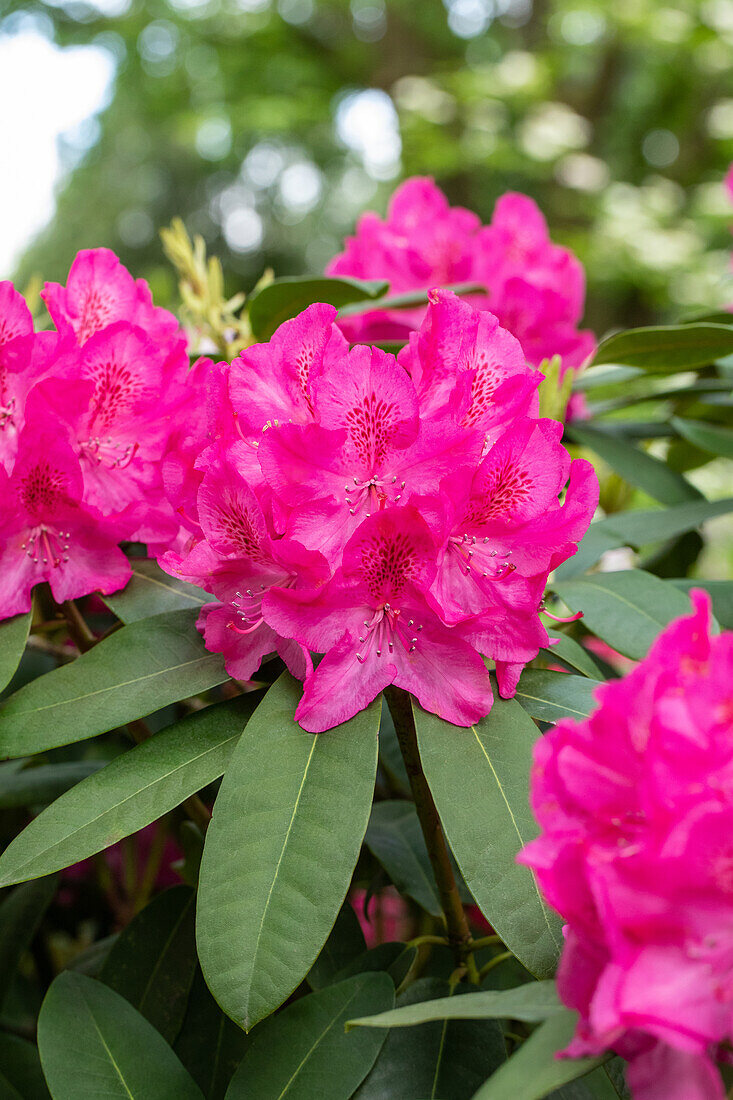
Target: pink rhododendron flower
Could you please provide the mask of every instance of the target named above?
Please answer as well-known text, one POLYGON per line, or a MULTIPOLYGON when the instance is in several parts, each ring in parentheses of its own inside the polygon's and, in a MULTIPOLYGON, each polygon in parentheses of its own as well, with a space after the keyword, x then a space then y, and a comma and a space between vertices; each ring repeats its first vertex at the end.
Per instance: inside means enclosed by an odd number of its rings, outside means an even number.
MULTIPOLYGON (((580 369, 595 347, 593 333, 577 329, 584 309, 585 285, 583 267, 569 251, 551 242, 543 215, 529 197, 511 192, 498 199, 491 224, 484 227, 471 211, 450 207, 445 197, 430 178, 412 178, 394 193, 385 222, 372 212, 361 216, 355 237, 348 239, 344 252, 334 258, 327 268, 328 275, 389 280, 391 295, 470 281, 486 288, 486 293, 471 295, 471 304, 491 311, 501 326, 517 338, 528 361, 536 366, 556 354, 561 356, 563 369, 580 369)), ((424 308, 399 310, 374 310, 339 322, 350 341, 404 340, 421 325, 424 308)))
POLYGON ((733 1036, 733 633, 710 636, 710 599, 704 592, 692 591, 693 615, 676 620, 662 632, 648 655, 630 674, 596 689, 598 707, 585 722, 562 721, 536 744, 531 801, 543 832, 520 856, 535 872, 547 901, 567 920, 566 941, 558 979, 561 998, 581 1015, 576 1036, 566 1053, 578 1057, 612 1048, 629 1060, 628 1078, 635 1100, 723 1100, 725 1092, 714 1061, 733 1036))
POLYGON ((424 324, 400 359, 371 346, 349 347, 335 323, 335 309, 316 304, 279 328, 269 343, 248 348, 229 369, 215 366, 206 414, 166 459, 175 506, 186 508, 188 543, 159 557, 162 567, 199 585, 217 599, 203 610, 199 625, 209 650, 223 653, 231 676, 249 681, 267 656, 277 652, 305 685, 296 717, 308 731, 323 731, 348 719, 391 683, 411 691, 426 708, 459 725, 469 725, 488 712, 493 699, 484 657, 495 661, 501 694, 513 695, 521 669, 548 640, 538 614, 549 571, 575 551, 596 507, 598 490, 590 464, 571 461, 560 443, 561 425, 536 419, 538 372, 527 364, 516 340, 487 312, 478 311, 449 292, 433 291, 424 324), (324 655, 314 669, 311 654, 324 655))

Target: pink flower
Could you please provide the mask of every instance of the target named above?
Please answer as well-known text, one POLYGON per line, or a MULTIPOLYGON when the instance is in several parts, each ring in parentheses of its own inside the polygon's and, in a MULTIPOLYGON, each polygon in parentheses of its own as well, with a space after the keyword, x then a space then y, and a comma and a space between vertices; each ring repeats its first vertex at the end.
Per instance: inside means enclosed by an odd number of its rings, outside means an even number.
POLYGON ((117 546, 119 532, 104 523, 98 512, 81 504, 83 481, 79 462, 70 444, 60 433, 35 422, 26 426, 20 436, 17 457, 10 477, 0 468, 0 513, 4 517, 0 539, 0 620, 31 608, 31 590, 35 584, 48 580, 56 602, 79 597, 97 589, 106 594, 123 587, 132 573, 127 559, 117 546))
POLYGON ((629 1060, 628 1078, 635 1100, 698 1100, 725 1096, 714 1060, 733 1036, 733 658, 733 633, 710 637, 710 599, 704 592, 692 591, 693 615, 673 622, 659 637, 645 660, 625 677, 597 688, 598 709, 584 722, 563 721, 536 745, 531 800, 543 834, 524 849, 521 859, 534 869, 545 897, 567 920, 566 943, 558 979, 561 998, 581 1015, 576 1036, 566 1053, 572 1057, 613 1048, 629 1060))
POLYGON ((307 680, 295 717, 309 732, 320 732, 348 719, 369 704, 387 685, 394 684, 413 693, 424 707, 459 725, 471 725, 491 708, 492 695, 489 675, 479 655, 463 640, 459 631, 446 628, 428 604, 426 595, 434 567, 435 550, 428 529, 415 510, 408 508, 389 508, 365 519, 345 549, 342 566, 321 590, 299 592, 272 589, 262 602, 265 616, 284 636, 291 636, 311 650, 327 654, 307 680))
MULTIPOLYGON (((596 345, 592 333, 576 329, 583 312, 585 289, 583 267, 569 251, 551 243, 544 218, 534 202, 526 196, 509 192, 498 200, 490 226, 482 227, 477 217, 466 209, 450 207, 444 195, 429 178, 414 178, 405 182, 393 195, 386 222, 370 212, 360 219, 355 237, 347 240, 344 252, 333 259, 326 270, 328 275, 389 280, 391 294, 470 282, 486 287, 487 294, 471 295, 473 305, 493 312, 501 326, 517 338, 528 361, 536 365, 555 354, 562 356, 564 368, 580 368, 596 345)), ((377 310, 339 322, 350 341, 406 340, 420 325, 425 309, 377 310)))

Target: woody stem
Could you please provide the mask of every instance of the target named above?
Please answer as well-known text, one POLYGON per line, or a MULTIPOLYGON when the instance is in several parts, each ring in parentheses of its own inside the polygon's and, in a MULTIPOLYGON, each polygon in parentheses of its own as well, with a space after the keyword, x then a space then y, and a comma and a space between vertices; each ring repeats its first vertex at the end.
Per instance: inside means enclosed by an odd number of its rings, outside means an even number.
POLYGON ((445 838, 438 813, 422 767, 417 740, 411 697, 408 692, 394 686, 385 688, 385 696, 394 722, 395 730, 407 773, 418 817, 433 871, 446 924, 448 941, 453 950, 458 966, 466 967, 470 979, 476 983, 478 974, 472 951, 470 930, 453 871, 445 838))

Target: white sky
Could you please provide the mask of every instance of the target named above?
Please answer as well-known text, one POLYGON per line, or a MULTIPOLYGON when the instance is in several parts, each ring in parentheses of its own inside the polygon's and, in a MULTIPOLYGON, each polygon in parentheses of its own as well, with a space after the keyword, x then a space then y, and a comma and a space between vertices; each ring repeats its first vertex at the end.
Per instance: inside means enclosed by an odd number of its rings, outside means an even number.
POLYGON ((114 72, 114 62, 107 51, 94 47, 58 48, 36 30, 0 38, 0 279, 10 278, 15 263, 30 240, 54 216, 54 187, 62 174, 56 143, 60 135, 75 130, 107 104, 114 72))

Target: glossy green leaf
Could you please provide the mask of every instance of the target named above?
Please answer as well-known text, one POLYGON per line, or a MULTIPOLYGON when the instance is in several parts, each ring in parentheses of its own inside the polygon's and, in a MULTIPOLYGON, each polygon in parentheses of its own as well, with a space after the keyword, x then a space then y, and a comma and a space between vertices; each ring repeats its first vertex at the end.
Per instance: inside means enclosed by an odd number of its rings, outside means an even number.
POLYGON ((598 685, 597 681, 567 673, 544 670, 527 669, 522 673, 516 693, 516 699, 532 717, 545 722, 554 723, 564 717, 579 719, 586 717, 595 706, 594 693, 598 685))
POLYGON ((414 804, 407 801, 398 800, 376 803, 373 807, 364 841, 375 857, 382 865, 394 884, 400 892, 409 896, 431 915, 439 917, 442 912, 432 869, 414 804))
POLYGON ((567 1046, 574 1032, 577 1015, 567 1010, 549 1018, 533 1033, 501 1068, 475 1094, 472 1100, 516 1100, 520 1097, 524 1100, 540 1100, 559 1087, 588 1073, 602 1063, 602 1058, 568 1059, 555 1059, 556 1052, 567 1046))
POLYGON ((179 1032, 185 1015, 188 997, 197 963, 195 945, 195 892, 188 886, 180 885, 171 888, 156 896, 123 930, 112 947, 101 972, 101 980, 127 1000, 172 1044, 179 1032))
POLYGON ((368 1006, 367 1012, 385 1010, 394 1003, 394 988, 388 975, 373 973, 354 977, 300 999, 258 1027, 226 1094, 227 1100, 335 1100, 348 1100, 371 1068, 386 1037, 384 1032, 345 1033, 345 1024, 357 1006, 368 1006))
POLYGON ((594 358, 594 364, 614 364, 637 367, 652 373, 672 373, 706 365, 733 352, 733 326, 708 323, 692 323, 684 325, 649 327, 633 329, 613 335, 600 343, 594 358))
POLYGON ((391 941, 381 943, 349 961, 335 974, 335 980, 340 981, 359 974, 383 971, 389 974, 395 986, 399 986, 406 976, 417 956, 417 949, 399 941, 391 941))
POLYGON ((132 562, 132 577, 124 589, 102 598, 108 607, 126 624, 167 612, 186 608, 198 611, 203 604, 212 600, 212 596, 200 588, 167 574, 152 559, 132 562))
POLYGON ((49 876, 17 887, 10 893, 4 896, 0 905, 0 973, 3 977, 0 983, 0 1006, 9 991, 11 977, 13 976, 23 954, 30 944, 55 893, 57 886, 57 876, 49 876))
POLYGON ((599 521, 590 526, 580 543, 577 552, 554 571, 554 578, 561 579, 582 575, 599 561, 607 550, 624 546, 624 539, 607 529, 604 525, 606 521, 599 521))
POLYGON ((317 736, 306 733, 293 718, 303 687, 286 673, 271 687, 248 724, 234 752, 221 787, 208 833, 200 872, 197 933, 200 962, 210 989, 229 1016, 248 1030, 279 1006, 307 974, 328 936, 345 897, 367 825, 376 773, 380 699, 343 725, 317 736))
POLYGON ((100 770, 104 765, 104 761, 92 760, 27 767, 6 773, 0 770, 0 809, 24 807, 50 802, 84 779, 100 770))
POLYGON ((691 589, 703 589, 711 596, 713 613, 718 623, 722 629, 733 630, 733 581, 713 581, 695 578, 693 579, 684 578, 671 580, 671 584, 688 594, 691 589))
POLYGON ((203 1100, 203 1094, 158 1031, 122 997, 98 981, 66 970, 54 980, 43 1002, 38 1023, 38 1044, 44 1073, 54 1100, 153 1100, 203 1100))
POLYGON ((134 623, 117 631, 79 658, 36 679, 13 694, 0 709, 0 745, 5 756, 26 755, 89 738, 228 680, 221 655, 209 653, 195 628, 196 611, 180 610, 134 623))
POLYGON ((308 974, 308 982, 312 989, 317 990, 332 983, 339 971, 349 963, 363 955, 366 950, 366 943, 359 920, 351 904, 347 898, 340 910, 333 927, 325 944, 308 974))
POLYGON ((24 651, 29 632, 32 617, 30 613, 19 615, 0 621, 0 692, 6 687, 14 675, 24 651))
POLYGON ((183 719, 148 740, 124 753, 62 795, 33 820, 11 843, 0 858, 0 885, 35 877, 68 866, 92 855, 149 824, 222 775, 255 703, 256 698, 245 697, 213 705, 183 719))
MULTIPOLYGON (((391 310, 427 306, 428 300, 428 287, 388 295, 372 302, 365 299, 343 307, 338 311, 341 317, 365 314, 375 309, 384 310, 391 310)), ((485 294, 487 289, 483 284, 474 281, 446 285, 442 288, 460 297, 476 293, 485 294)))
POLYGON ((497 1019, 508 1018, 531 1023, 540 1022, 565 1010, 558 999, 555 982, 548 980, 528 983, 508 990, 486 990, 466 993, 460 997, 442 996, 437 999, 420 1001, 399 1007, 378 1015, 349 1020, 347 1027, 369 1027, 388 1028, 411 1027, 432 1021, 448 1019, 497 1019))
MULTIPOLYGON (((494 1020, 443 1019, 413 1028, 393 1030, 389 1034, 371 1072, 355 1095, 354 1100, 384 1100, 398 1096, 401 1100, 423 1100, 428 1097, 439 1097, 443 1100, 462 1100, 470 1095, 485 1078, 506 1060, 506 1049, 500 1025, 494 1020)), ((414 1003, 431 1004, 433 998, 461 1001, 465 997, 458 992, 448 999, 449 983, 445 980, 427 977, 419 980, 409 987, 399 999, 400 1011, 406 1011, 414 1003)))
POLYGON ((558 631, 548 630, 552 644, 543 648, 545 653, 550 659, 559 660, 591 679, 599 681, 603 679, 603 675, 588 651, 574 639, 558 631))
POLYGON ((701 499, 701 493, 679 473, 658 459, 621 437, 580 422, 571 424, 566 429, 571 439, 595 452, 628 483, 643 490, 654 499, 664 504, 671 505, 701 499))
POLYGON ((0 1032, 0 1100, 49 1100, 49 1093, 44 1079, 36 1046, 30 1042, 10 1034, 0 1032))
POLYGON ((611 364, 590 364, 592 365, 573 380, 573 392, 591 392, 594 399, 596 395, 594 391, 611 389, 619 386, 626 387, 632 380, 644 377, 645 372, 636 367, 618 366, 611 364))
POLYGON ((224 1014, 208 990, 201 969, 197 968, 190 993, 186 1015, 174 1047, 175 1052, 203 1092, 207 1100, 224 1100, 229 1083, 251 1040, 239 1027, 224 1014))
POLYGON ((675 586, 641 570, 595 574, 578 580, 555 583, 554 589, 573 611, 583 610, 585 626, 619 653, 636 660, 642 659, 663 627, 676 617, 689 612, 689 600, 675 586))
POLYGON ((276 329, 287 320, 294 317, 313 303, 327 303, 338 307, 365 299, 371 300, 382 296, 390 285, 383 280, 367 281, 346 278, 308 277, 284 277, 267 284, 253 294, 248 303, 249 322, 256 340, 268 341, 276 329))
POLYGON ((673 417, 671 423, 681 436, 697 447, 716 455, 733 459, 733 430, 715 424, 678 417, 673 417))
POLYGON ((553 975, 562 943, 559 918, 544 904, 531 869, 517 864, 516 855, 538 832, 528 801, 529 780, 533 747, 539 731, 517 700, 506 701, 496 697, 490 714, 469 729, 456 727, 414 705, 419 746, 424 770, 454 855, 466 881, 484 915, 510 949, 534 976, 545 978, 553 975))
POLYGON ((672 538, 689 530, 697 529, 704 522, 715 517, 733 512, 733 497, 715 501, 705 500, 678 505, 662 509, 631 511, 614 514, 595 526, 615 536, 630 546, 639 547, 662 540, 672 538))

